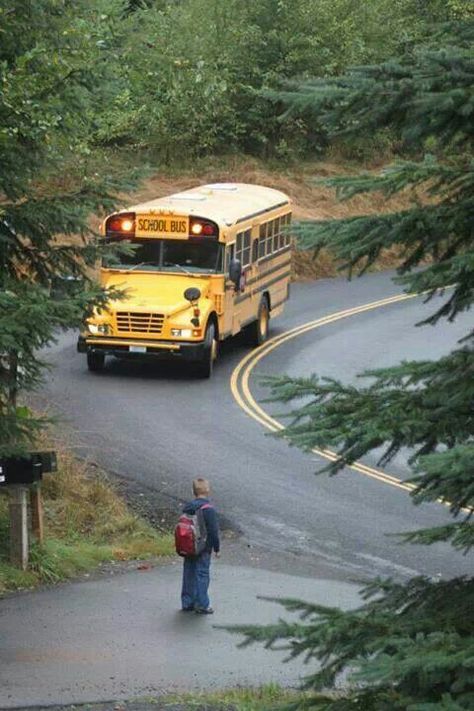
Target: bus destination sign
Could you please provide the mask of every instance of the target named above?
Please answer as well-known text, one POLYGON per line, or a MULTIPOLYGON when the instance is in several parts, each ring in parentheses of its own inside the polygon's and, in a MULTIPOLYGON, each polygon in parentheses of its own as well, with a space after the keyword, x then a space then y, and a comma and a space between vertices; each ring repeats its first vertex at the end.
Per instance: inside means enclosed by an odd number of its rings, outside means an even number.
POLYGON ((150 238, 165 237, 177 239, 187 239, 189 232, 189 218, 187 217, 172 215, 162 215, 138 214, 136 217, 136 228, 135 233, 136 237, 148 237, 150 238))

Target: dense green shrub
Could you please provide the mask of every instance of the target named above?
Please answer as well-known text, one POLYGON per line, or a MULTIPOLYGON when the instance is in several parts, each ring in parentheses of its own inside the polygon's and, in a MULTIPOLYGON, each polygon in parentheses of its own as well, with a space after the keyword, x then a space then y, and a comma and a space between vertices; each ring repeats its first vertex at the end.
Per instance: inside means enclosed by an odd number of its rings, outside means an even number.
MULTIPOLYGON (((115 26, 110 40, 117 48, 118 69, 109 85, 111 92, 97 129, 98 143, 139 145, 170 161, 223 151, 236 150, 286 158, 308 150, 320 150, 326 146, 326 134, 312 122, 281 117, 281 106, 270 100, 263 90, 280 87, 282 79, 335 76, 353 65, 378 62, 401 50, 405 50, 428 31, 432 20, 445 20, 462 10, 459 2, 404 0, 371 0, 359 4, 348 0, 229 0, 189 0, 182 2, 145 0, 129 3, 120 27, 115 26)), ((364 151, 372 151, 370 144, 364 151)))

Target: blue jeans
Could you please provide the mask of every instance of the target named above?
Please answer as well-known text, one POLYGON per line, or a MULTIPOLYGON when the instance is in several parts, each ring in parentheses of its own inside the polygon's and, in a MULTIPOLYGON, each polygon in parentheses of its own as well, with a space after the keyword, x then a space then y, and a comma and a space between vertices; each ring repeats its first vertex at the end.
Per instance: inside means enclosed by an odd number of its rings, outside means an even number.
POLYGON ((181 596, 182 608, 198 608, 205 609, 210 606, 208 591, 210 576, 211 553, 205 551, 198 556, 194 557, 184 558, 183 572, 182 591, 181 596))

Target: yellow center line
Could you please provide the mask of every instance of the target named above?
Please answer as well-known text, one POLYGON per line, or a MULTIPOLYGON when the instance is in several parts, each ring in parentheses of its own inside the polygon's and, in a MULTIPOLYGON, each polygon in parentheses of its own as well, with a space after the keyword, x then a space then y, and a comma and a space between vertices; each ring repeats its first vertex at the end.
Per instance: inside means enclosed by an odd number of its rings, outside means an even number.
MULTIPOLYGON (((420 294, 405 294, 386 298, 353 308, 340 311, 296 327, 267 341, 255 350, 246 355, 238 364, 231 375, 230 384, 231 391, 238 405, 251 417, 269 430, 275 432, 285 430, 284 425, 270 415, 257 404, 250 390, 249 379, 253 370, 261 360, 278 347, 292 339, 318 328, 352 316, 395 303, 401 302, 418 297, 420 294)), ((412 484, 402 482, 397 478, 382 471, 359 462, 355 462, 347 467, 369 477, 398 488, 409 491, 416 487, 412 484)), ((330 461, 336 461, 338 457, 336 453, 330 450, 314 448, 313 453, 330 461)))

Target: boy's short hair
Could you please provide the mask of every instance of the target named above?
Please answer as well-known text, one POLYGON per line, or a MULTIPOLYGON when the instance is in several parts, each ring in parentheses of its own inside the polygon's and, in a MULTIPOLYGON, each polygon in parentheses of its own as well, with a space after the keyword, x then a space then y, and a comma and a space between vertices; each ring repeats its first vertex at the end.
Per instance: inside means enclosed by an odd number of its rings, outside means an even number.
POLYGON ((209 494, 210 492, 210 486, 209 481, 203 478, 197 478, 192 481, 193 492, 196 497, 209 494))

